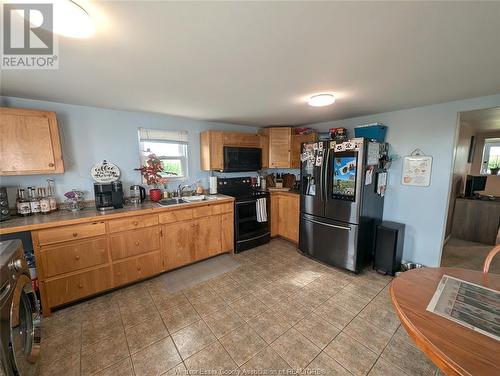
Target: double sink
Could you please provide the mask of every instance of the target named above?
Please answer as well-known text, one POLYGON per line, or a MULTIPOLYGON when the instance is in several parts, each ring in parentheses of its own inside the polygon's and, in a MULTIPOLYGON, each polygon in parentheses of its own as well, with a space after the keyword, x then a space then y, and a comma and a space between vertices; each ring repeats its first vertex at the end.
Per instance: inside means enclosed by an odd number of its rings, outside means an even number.
POLYGON ((181 204, 184 204, 194 202, 204 201, 216 199, 216 197, 210 198, 204 195, 199 195, 197 196, 188 196, 180 198, 177 198, 163 199, 157 202, 161 207, 175 205, 181 204))

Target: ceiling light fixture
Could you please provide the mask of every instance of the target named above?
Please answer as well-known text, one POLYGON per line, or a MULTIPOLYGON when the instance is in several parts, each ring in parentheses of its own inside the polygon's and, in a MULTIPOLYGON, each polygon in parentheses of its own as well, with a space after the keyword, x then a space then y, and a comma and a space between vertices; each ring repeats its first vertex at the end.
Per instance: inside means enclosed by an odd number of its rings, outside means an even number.
POLYGON ((330 105, 334 103, 335 103, 335 96, 331 94, 318 94, 310 97, 308 101, 308 104, 313 107, 322 107, 330 105))
MULTIPOLYGON (((51 3, 53 6, 53 32, 60 35, 73 38, 88 38, 95 34, 95 27, 93 21, 85 9, 76 2, 71 0, 30 0, 29 3, 51 3)), ((34 27, 43 26, 43 15, 39 12, 30 12, 30 22, 34 27)), ((26 17, 23 10, 17 12, 24 18, 26 17)))

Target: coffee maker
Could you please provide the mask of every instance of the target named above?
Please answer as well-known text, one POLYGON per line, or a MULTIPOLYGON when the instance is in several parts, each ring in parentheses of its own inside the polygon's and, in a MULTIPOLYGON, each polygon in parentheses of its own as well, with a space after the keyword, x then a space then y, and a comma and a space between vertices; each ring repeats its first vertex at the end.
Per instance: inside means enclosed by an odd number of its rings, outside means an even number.
POLYGON ((110 183, 105 184, 99 183, 94 183, 95 202, 97 210, 102 211, 121 208, 123 207, 123 190, 121 181, 115 181, 110 183))

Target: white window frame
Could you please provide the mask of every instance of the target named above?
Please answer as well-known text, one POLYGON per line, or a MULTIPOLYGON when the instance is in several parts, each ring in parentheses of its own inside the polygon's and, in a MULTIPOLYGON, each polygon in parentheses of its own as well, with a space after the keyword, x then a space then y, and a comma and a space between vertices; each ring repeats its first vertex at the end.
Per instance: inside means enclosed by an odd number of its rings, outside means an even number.
MULTIPOLYGON (((149 152, 145 149, 144 144, 145 142, 158 143, 173 144, 184 145, 184 155, 157 155, 158 158, 163 161, 174 160, 181 160, 181 171, 183 171, 183 176, 165 176, 169 182, 174 181, 178 181, 189 180, 189 147, 187 131, 166 131, 144 128, 139 128, 138 134, 139 138, 139 143, 141 166, 144 166, 149 152), (161 137, 158 138, 141 138, 141 131, 152 131, 161 137), (164 135, 161 135, 163 131, 164 135)), ((143 182, 145 185, 145 181, 143 177, 143 182)))
POLYGON ((481 162, 481 172, 480 170, 481 175, 491 175, 491 172, 488 166, 489 159, 490 157, 490 153, 491 147, 500 147, 500 138, 486 138, 484 144, 482 157, 481 162))

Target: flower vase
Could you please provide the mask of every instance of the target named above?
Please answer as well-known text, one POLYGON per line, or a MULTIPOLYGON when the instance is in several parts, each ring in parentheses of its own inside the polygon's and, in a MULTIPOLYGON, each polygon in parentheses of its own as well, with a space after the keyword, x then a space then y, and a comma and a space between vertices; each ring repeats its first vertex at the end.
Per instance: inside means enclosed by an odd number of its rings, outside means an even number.
POLYGON ((149 193, 151 201, 156 202, 158 202, 162 197, 162 193, 161 189, 155 188, 149 190, 149 193))

